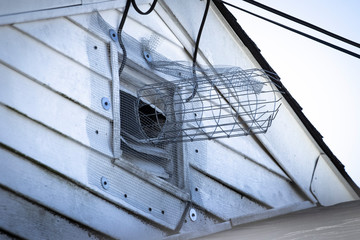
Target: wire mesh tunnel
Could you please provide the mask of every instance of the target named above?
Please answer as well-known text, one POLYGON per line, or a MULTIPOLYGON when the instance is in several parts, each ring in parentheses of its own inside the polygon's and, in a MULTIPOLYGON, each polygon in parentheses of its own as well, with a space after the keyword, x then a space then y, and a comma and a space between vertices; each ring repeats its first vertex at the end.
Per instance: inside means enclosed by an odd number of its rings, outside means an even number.
POLYGON ((190 141, 247 135, 266 132, 277 113, 279 108, 276 92, 271 83, 272 75, 258 69, 243 70, 239 68, 230 68, 217 74, 204 74, 198 77, 177 80, 170 82, 158 83, 144 86, 138 90, 135 110, 142 137, 141 141, 157 143, 165 141, 190 141))

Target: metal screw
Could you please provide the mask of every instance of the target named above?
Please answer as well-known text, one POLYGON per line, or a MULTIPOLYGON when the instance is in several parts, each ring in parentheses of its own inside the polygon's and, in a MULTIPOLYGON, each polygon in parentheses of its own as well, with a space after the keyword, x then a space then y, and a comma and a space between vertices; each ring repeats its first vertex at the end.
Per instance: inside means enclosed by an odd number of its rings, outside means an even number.
POLYGON ((110 38, 115 42, 119 41, 118 40, 118 37, 116 31, 112 29, 110 29, 109 32, 110 38))
POLYGON ((109 100, 107 97, 103 97, 101 100, 102 106, 105 110, 109 110, 111 105, 111 104, 109 100))
POLYGON ((193 221, 196 221, 197 217, 197 213, 196 213, 195 209, 192 208, 192 210, 191 208, 189 214, 191 221, 195 222, 193 221))
POLYGON ((152 58, 149 52, 148 51, 144 51, 144 54, 143 52, 146 61, 149 62, 153 61, 152 60, 152 58))
POLYGON ((105 177, 101 177, 101 184, 102 186, 106 191, 109 187, 109 183, 107 178, 105 177))

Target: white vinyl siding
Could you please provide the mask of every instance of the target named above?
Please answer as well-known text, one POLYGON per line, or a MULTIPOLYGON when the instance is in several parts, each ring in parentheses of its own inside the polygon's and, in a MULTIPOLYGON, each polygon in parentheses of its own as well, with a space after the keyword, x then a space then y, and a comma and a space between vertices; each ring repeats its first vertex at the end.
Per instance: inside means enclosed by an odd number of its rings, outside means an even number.
POLYGON ((54 1, 50 0, 39 0, 35 1, 23 0, 1 0, 0 3, 0 16, 3 15, 15 14, 34 11, 57 8, 61 7, 65 7, 77 5, 79 5, 83 2, 80 0, 58 0, 54 1))

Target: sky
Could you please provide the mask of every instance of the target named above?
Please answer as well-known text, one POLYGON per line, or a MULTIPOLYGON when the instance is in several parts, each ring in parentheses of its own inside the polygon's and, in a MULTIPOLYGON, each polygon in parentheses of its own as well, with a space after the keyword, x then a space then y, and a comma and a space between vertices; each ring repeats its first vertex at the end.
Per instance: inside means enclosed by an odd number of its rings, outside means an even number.
MULTIPOLYGON (((280 77, 282 82, 303 109, 305 115, 322 135, 325 142, 341 162, 345 165, 345 169, 358 186, 360 185, 360 59, 354 57, 338 51, 245 13, 229 7, 240 25, 256 44, 267 61, 280 77)), ((360 0, 348 0, 344 1, 336 0, 256 0, 259 2, 354 41, 360 44, 360 0)), ((360 54, 360 49, 344 43, 305 27, 260 9, 241 0, 228 0, 228 2, 286 25, 292 27, 360 54)))

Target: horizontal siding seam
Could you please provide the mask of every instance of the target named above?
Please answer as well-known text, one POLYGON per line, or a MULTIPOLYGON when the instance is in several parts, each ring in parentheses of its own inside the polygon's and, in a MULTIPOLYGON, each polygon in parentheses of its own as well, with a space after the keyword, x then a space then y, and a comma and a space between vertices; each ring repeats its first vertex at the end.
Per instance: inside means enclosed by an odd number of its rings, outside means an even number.
POLYGON ((30 76, 14 66, 7 63, 0 59, 0 64, 1 64, 10 69, 14 71, 28 79, 45 88, 74 103, 78 105, 91 113, 103 118, 111 122, 112 122, 113 119, 107 116, 102 114, 94 109, 91 108, 74 99, 59 91, 40 81, 35 78, 30 76))
MULTIPOLYGON (((37 206, 37 207, 45 209, 46 211, 50 213, 58 216, 66 220, 71 224, 83 229, 86 231, 90 230, 90 231, 95 233, 96 234, 105 236, 109 238, 109 239, 113 239, 112 237, 107 235, 104 233, 94 229, 93 228, 89 226, 85 226, 81 223, 64 215, 59 212, 57 212, 50 208, 41 204, 33 199, 19 192, 12 190, 14 189, 9 188, 1 183, 0 184, 0 189, 2 189, 5 191, 9 192, 22 199, 28 202, 37 206)), ((15 236, 20 239, 24 239, 16 235, 13 236, 15 236)), ((2 230, 0 227, 0 231, 2 230)), ((13 235, 13 233, 9 234, 13 235)))
POLYGON ((199 172, 213 180, 223 185, 233 191, 239 194, 244 196, 250 200, 261 206, 264 206, 265 208, 272 209, 273 207, 266 203, 249 194, 243 192, 239 189, 235 188, 235 187, 230 185, 222 180, 210 174, 198 167, 191 163, 189 165, 195 170, 199 172))
MULTIPOLYGON (((46 43, 26 32, 17 27, 15 26, 17 25, 10 25, 13 29, 25 35, 33 40, 34 40, 46 47, 53 51, 70 60, 76 64, 81 66, 85 68, 94 74, 100 77, 105 79, 110 82, 113 80, 97 72, 73 58, 60 51, 55 48, 54 48, 46 43)), ((102 42, 106 45, 107 45, 110 43, 106 42, 102 42)))
MULTIPOLYGON (((224 143, 218 140, 214 139, 213 141, 217 142, 218 144, 222 145, 228 149, 241 156, 245 159, 248 160, 256 165, 257 165, 262 168, 263 168, 268 171, 275 175, 276 175, 281 178, 282 178, 288 182, 292 181, 290 180, 292 179, 287 178, 275 171, 256 161, 252 158, 243 153, 224 143)), ((269 156, 269 158, 273 160, 272 156, 269 156)), ((280 169, 279 169, 279 170, 283 171, 280 169)))
MULTIPOLYGON (((8 239, 15 240, 25 240, 25 239, 6 230, 0 227, 0 238, 2 235, 6 235, 4 236, 9 237, 8 239)), ((6 240, 6 239, 8 238, 4 239, 6 240)))
POLYGON ((1 102, 0 101, 0 105, 1 105, 18 114, 40 125, 48 129, 65 138, 71 140, 71 141, 99 154, 112 159, 114 157, 111 155, 109 155, 96 149, 81 142, 49 126, 35 119, 34 119, 27 115, 21 112, 16 109, 1 102))

